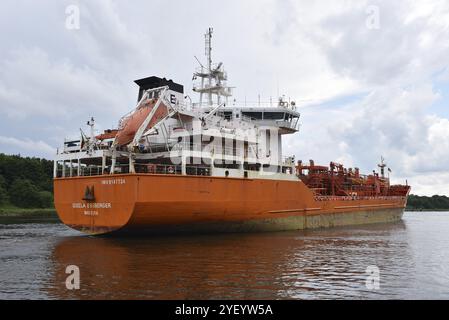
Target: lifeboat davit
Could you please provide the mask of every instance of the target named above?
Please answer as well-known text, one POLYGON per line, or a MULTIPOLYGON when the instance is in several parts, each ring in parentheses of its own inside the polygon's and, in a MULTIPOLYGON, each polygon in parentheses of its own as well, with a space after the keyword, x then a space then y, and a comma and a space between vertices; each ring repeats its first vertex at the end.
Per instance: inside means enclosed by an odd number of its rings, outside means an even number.
MULTIPOLYGON (((122 127, 118 132, 115 138, 115 143, 120 146, 128 144, 133 140, 135 135, 137 131, 153 109, 157 103, 157 99, 152 99, 145 102, 140 106, 129 116, 123 120, 122 127)), ((147 130, 151 128, 161 120, 168 114, 168 109, 166 105, 162 101, 158 108, 155 112, 151 120, 145 129, 147 130)))

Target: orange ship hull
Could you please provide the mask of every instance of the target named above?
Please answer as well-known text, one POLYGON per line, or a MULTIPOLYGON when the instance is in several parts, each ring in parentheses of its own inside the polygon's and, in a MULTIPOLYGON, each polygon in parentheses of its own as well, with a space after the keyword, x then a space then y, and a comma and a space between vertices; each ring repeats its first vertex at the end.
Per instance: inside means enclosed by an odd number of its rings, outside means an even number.
POLYGON ((337 197, 315 197, 312 191, 301 181, 210 177, 206 176, 195 176, 144 174, 123 174, 86 177, 58 178, 54 180, 55 200, 55 207, 62 222, 75 229, 90 234, 102 234, 114 232, 127 233, 198 232, 274 231, 303 229, 344 225, 396 221, 401 219, 407 197, 375 197, 362 199, 337 197), (91 197, 86 197, 86 190, 92 191, 91 197))

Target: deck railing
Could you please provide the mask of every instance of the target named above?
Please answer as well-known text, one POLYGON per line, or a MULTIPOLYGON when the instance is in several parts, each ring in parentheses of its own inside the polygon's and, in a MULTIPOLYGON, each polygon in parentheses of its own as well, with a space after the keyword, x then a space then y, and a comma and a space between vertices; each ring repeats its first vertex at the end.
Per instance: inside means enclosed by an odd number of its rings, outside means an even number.
MULTIPOLYGON (((142 173, 147 174, 157 174, 178 175, 182 174, 182 165, 156 164, 138 164, 134 164, 135 169, 135 173, 140 174, 142 173)), ((69 168, 65 168, 65 174, 63 168, 58 168, 56 172, 56 178, 69 177, 97 176, 110 173, 110 167, 106 167, 104 171, 102 170, 101 166, 89 166, 87 167, 81 167, 78 175, 78 168, 73 168, 71 172, 69 168)), ((211 176, 211 171, 209 166, 200 165, 198 166, 186 166, 185 169, 186 175, 205 176, 211 176)), ((129 165, 117 165, 114 174, 130 174, 129 165)))
POLYGON ((208 152, 216 154, 214 155, 233 156, 242 156, 244 151, 240 148, 218 146, 213 144, 206 145, 191 143, 185 142, 187 143, 178 143, 173 146, 171 150, 174 151, 180 151, 185 150, 183 151, 202 152, 208 152), (207 146, 207 150, 205 149, 207 146))

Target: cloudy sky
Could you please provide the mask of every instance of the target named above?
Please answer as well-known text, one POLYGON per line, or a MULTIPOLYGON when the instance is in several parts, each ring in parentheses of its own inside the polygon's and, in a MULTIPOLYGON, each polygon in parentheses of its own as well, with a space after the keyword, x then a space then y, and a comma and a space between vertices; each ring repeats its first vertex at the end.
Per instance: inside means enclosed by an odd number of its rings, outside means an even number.
POLYGON ((392 170, 392 182, 409 182, 416 194, 449 194, 449 1, 286 1, 257 0, 251 1, 124 1, 91 0, 87 1, 21 0, 1 0, 0 8, 0 152, 51 158, 65 136, 73 136, 90 116, 95 116, 99 130, 116 125, 120 116, 127 113, 135 104, 137 88, 133 80, 151 75, 165 76, 185 85, 186 91, 190 92, 192 72, 196 65, 194 55, 204 60, 204 33, 210 25, 214 28, 214 60, 224 62, 237 100, 257 101, 258 94, 264 102, 280 93, 298 101, 302 115, 301 132, 285 140, 285 155, 295 154, 298 159, 313 159, 324 164, 334 160, 371 172, 383 154, 392 170), (79 8, 79 25, 75 19, 79 8))

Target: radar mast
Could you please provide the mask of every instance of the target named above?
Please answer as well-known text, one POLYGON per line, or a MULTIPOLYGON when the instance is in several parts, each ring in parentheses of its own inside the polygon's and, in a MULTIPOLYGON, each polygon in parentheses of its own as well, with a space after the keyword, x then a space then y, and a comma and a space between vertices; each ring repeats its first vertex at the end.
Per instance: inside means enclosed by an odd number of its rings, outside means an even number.
POLYGON ((194 81, 199 78, 200 82, 194 82, 193 87, 193 91, 200 94, 200 106, 203 106, 203 95, 205 94, 207 101, 206 100, 208 106, 213 106, 213 95, 215 95, 217 104, 218 106, 224 96, 226 104, 228 97, 232 96, 231 87, 226 86, 227 74, 224 70, 223 63, 213 64, 212 59, 212 38, 213 28, 209 28, 205 36, 205 54, 207 62, 207 67, 205 67, 198 61, 200 66, 194 74, 193 79, 194 81))

